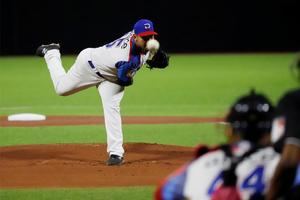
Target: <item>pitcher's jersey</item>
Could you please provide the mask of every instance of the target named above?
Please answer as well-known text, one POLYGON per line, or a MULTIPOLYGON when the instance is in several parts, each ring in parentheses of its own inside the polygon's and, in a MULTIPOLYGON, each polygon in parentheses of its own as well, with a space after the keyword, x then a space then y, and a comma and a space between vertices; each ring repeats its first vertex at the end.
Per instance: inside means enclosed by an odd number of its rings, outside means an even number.
POLYGON ((133 31, 127 33, 123 36, 110 43, 97 48, 92 48, 91 53, 91 60, 97 69, 102 75, 110 77, 117 77, 117 70, 115 64, 120 61, 132 61, 134 57, 135 59, 139 61, 138 65, 138 69, 143 65, 144 65, 149 55, 149 51, 145 54, 138 53, 136 49, 135 43, 133 39, 133 31))
POLYGON ((244 200, 250 199, 251 196, 255 194, 265 194, 268 188, 276 166, 278 164, 280 156, 274 149, 273 147, 267 147, 259 149, 246 157, 237 165, 235 172, 237 177, 237 186, 241 196, 244 200))

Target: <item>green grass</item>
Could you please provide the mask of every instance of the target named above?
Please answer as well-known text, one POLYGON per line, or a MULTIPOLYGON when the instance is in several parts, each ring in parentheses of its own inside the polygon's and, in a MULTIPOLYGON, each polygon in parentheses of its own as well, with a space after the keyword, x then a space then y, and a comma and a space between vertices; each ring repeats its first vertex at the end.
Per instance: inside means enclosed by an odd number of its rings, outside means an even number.
POLYGON ((152 199, 151 196, 153 196, 154 187, 127 187, 123 188, 122 187, 118 188, 109 188, 111 189, 103 188, 98 188, 76 189, 72 188, 58 189, 16 189, 0 190, 0 200, 29 200, 33 199, 44 200, 52 200, 56 199, 71 200, 81 200, 85 199, 92 200, 109 200, 132 199, 152 199))
MULTIPOLYGON (((127 88, 122 103, 122 114, 126 115, 179 116, 185 115, 190 116, 223 116, 236 98, 240 95, 247 93, 251 87, 269 96, 275 104, 281 95, 288 89, 298 87, 298 85, 291 77, 288 67, 294 56, 291 52, 284 54, 215 54, 171 55, 170 66, 164 70, 149 70, 143 67, 135 78, 133 86, 127 88)), ((68 97, 60 97, 55 94, 48 71, 43 60, 35 57, 0 57, 0 115, 7 115, 15 113, 27 112, 40 113, 48 115, 102 115, 102 106, 96 88, 91 88, 68 97)), ((124 142, 143 142, 180 145, 185 146, 194 146, 200 143, 214 144, 226 141, 221 131, 213 124, 186 124, 172 125, 124 125, 124 142)), ((12 127, 0 128, 0 146, 28 144, 75 143, 104 143, 106 139, 103 125, 95 126, 36 127, 18 128, 12 127)), ((154 187, 129 187, 127 188, 78 189, 54 189, 0 190, 0 199, 152 199, 154 187)), ((65 66, 71 66, 75 59, 75 56, 67 56, 62 58, 65 66)))
MULTIPOLYGON (((172 55, 170 63, 170 67, 164 70, 149 70, 144 68, 136 75, 134 85, 127 88, 122 104, 122 111, 124 115, 186 115, 197 116, 218 115, 226 110, 229 104, 238 96, 247 92, 250 88, 254 88, 267 94, 275 102, 284 90, 297 86, 296 82, 292 80, 288 67, 293 57, 293 54, 269 54, 213 55, 172 55)), ((76 94, 70 97, 60 97, 55 94, 50 77, 43 59, 28 57, 2 57, 0 60, 0 93, 1 97, 0 102, 0 114, 9 114, 19 112, 38 112, 48 114, 102 114, 102 108, 96 88, 91 88, 76 94)), ((63 57, 63 62, 65 66, 70 66, 74 61, 75 57, 63 57)))
MULTIPOLYGON (((133 142, 160 143, 165 144, 185 146, 195 146, 200 143, 211 144, 215 144, 226 141, 223 134, 214 124, 188 124, 172 125, 123 125, 124 135, 124 141, 128 143, 133 142)), ((0 135, 0 146, 20 145, 31 144, 41 144, 64 143, 106 143, 106 136, 104 126, 76 126, 76 129, 72 126, 63 126, 61 127, 38 127, 30 128, 16 127, 2 128, 3 131, 0 135)))

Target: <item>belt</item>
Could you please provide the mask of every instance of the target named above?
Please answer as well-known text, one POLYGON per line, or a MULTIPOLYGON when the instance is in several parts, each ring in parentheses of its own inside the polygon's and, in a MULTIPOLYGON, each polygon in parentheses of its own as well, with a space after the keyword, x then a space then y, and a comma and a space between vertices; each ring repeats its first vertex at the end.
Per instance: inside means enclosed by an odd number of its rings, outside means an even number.
POLYGON ((89 64, 93 71, 100 77, 105 79, 105 78, 96 68, 92 62, 93 61, 88 61, 89 64))

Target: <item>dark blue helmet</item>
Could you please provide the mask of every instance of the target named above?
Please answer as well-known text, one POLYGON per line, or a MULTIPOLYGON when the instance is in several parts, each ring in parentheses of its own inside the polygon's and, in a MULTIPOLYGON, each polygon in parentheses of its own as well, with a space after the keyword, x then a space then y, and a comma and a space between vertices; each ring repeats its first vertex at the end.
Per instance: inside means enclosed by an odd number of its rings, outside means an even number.
POLYGON ((270 133, 274 111, 274 108, 270 101, 262 94, 256 94, 253 89, 249 95, 243 96, 238 99, 232 106, 229 113, 226 118, 226 122, 230 124, 233 130, 233 134, 238 134, 244 139, 252 142, 256 142, 260 139, 262 135, 266 133, 270 133))

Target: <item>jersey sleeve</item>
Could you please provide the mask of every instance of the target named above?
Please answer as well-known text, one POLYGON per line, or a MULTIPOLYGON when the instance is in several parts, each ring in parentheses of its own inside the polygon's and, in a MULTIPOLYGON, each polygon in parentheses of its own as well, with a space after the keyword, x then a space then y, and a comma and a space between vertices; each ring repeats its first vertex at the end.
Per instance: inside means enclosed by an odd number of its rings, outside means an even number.
POLYGON ((167 200, 180 199, 184 199, 184 193, 183 195, 185 181, 187 172, 187 168, 188 164, 186 164, 178 169, 169 176, 164 180, 162 182, 157 189, 155 193, 155 199, 158 200, 167 200))
POLYGON ((135 56, 131 56, 130 60, 128 61, 120 61, 116 63, 117 73, 118 81, 120 85, 127 86, 131 85, 133 82, 133 80, 132 80, 136 73, 136 72, 139 68, 139 57, 135 56))

